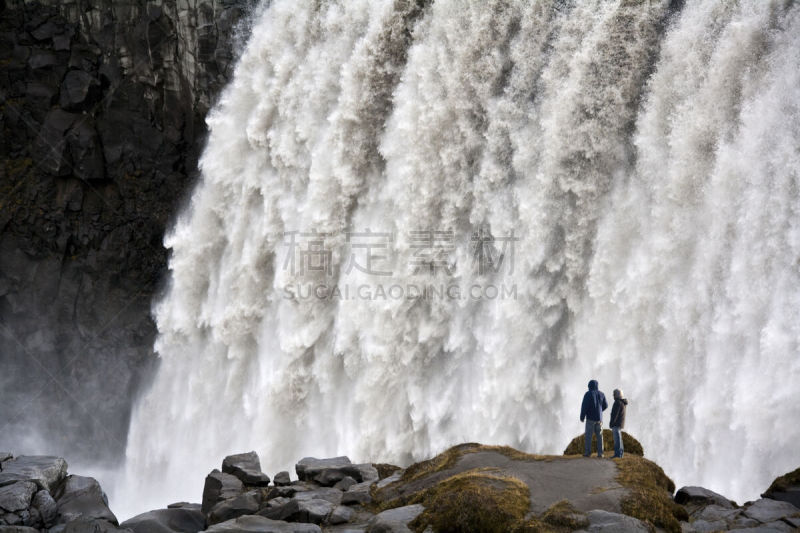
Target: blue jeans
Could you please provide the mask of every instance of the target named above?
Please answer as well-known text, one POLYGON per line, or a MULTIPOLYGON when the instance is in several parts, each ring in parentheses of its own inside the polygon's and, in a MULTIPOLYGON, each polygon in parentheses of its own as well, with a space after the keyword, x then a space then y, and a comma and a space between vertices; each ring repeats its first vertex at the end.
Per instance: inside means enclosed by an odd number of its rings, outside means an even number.
POLYGON ((621 458, 623 455, 624 449, 622 437, 621 432, 621 428, 617 427, 611 427, 612 432, 614 441, 614 455, 621 458))
POLYGON ((591 447, 592 435, 595 434, 597 441, 597 452, 598 457, 603 457, 603 445, 602 426, 602 422, 598 421, 592 421, 587 418, 585 424, 585 451, 584 456, 588 456, 591 455, 591 447))

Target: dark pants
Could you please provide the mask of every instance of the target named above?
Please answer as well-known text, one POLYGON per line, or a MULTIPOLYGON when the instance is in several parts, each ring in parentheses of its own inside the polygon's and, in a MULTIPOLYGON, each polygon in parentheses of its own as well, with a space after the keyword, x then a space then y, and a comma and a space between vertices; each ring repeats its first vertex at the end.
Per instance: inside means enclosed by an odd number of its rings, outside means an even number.
POLYGON ((585 451, 584 456, 591 456, 591 448, 592 434, 596 434, 597 444, 597 453, 598 457, 603 457, 603 446, 602 425, 602 421, 593 421, 586 418, 585 427, 585 451))

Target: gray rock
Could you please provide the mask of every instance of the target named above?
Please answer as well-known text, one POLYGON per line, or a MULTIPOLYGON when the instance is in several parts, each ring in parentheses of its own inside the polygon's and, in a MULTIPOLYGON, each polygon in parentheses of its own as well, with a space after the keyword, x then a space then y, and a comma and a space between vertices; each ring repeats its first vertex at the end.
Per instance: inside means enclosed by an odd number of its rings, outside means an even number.
POLYGON ((205 529, 205 518, 197 504, 197 508, 191 508, 175 507, 150 511, 136 516, 122 523, 121 527, 129 529, 134 533, 196 533, 205 529))
POLYGON ((773 491, 763 494, 762 497, 788 502, 800 508, 800 486, 791 486, 786 489, 778 491, 773 491))
POLYGON ((66 75, 61 85, 60 100, 60 104, 62 108, 72 111, 79 110, 82 106, 91 104, 96 101, 100 94, 100 82, 87 72, 80 70, 71 70, 66 75))
POLYGON ((211 510, 208 515, 209 524, 214 524, 230 520, 239 516, 256 513, 259 509, 261 502, 261 497, 259 491, 250 491, 233 498, 224 500, 216 504, 211 510))
POLYGON ((257 515, 246 515, 218 524, 214 525, 205 530, 208 533, 322 533, 319 526, 312 524, 291 523, 283 521, 273 520, 257 515))
POLYGON ((377 470, 370 464, 352 464, 349 458, 345 456, 322 459, 310 457, 304 458, 296 464, 296 471, 299 479, 305 481, 312 481, 324 486, 332 486, 348 476, 359 482, 370 481, 376 481, 378 477, 377 470))
POLYGON ((700 533, 722 531, 727 530, 728 526, 724 520, 710 521, 700 519, 702 520, 697 520, 691 523, 692 531, 700 533))
POLYGON ((319 524, 323 522, 335 507, 333 504, 325 500, 315 499, 300 501, 293 499, 282 505, 274 507, 267 507, 258 512, 258 515, 275 520, 282 520, 294 522, 299 522, 319 524))
POLYGON ((347 476, 341 480, 334 485, 334 488, 339 490, 344 491, 348 490, 352 486, 357 484, 356 480, 349 476, 347 476))
POLYGON ((317 524, 320 524, 326 520, 333 510, 335 506, 330 501, 319 499, 313 499, 306 501, 299 501, 300 517, 299 521, 317 524))
POLYGON ((244 486, 240 479, 232 475, 214 469, 206 478, 203 492, 201 509, 204 514, 208 514, 215 505, 221 501, 235 497, 244 492, 244 486))
POLYGON ((262 472, 259 458, 255 451, 227 456, 223 461, 222 466, 222 471, 235 476, 247 485, 262 486, 270 485, 270 477, 262 472))
POLYGON ((299 514, 299 504, 296 500, 283 498, 281 504, 277 503, 270 505, 260 510, 257 514, 266 518, 274 520, 283 521, 291 519, 299 514))
POLYGON ((42 521, 45 527, 49 527, 55 524, 58 516, 58 507, 56 502, 47 490, 39 490, 34 496, 31 503, 32 507, 38 510, 42 521))
POLYGON ((785 516, 784 521, 796 528, 800 528, 800 516, 789 516, 791 517, 786 517, 785 516))
POLYGON ((362 482, 377 482, 380 477, 378 472, 376 468, 370 463, 364 463, 360 464, 354 465, 356 470, 359 474, 358 476, 353 476, 357 481, 362 482))
POLYGON ((400 470, 395 472, 389 476, 377 482, 376 488, 380 489, 392 483, 401 479, 404 472, 404 470, 400 470))
POLYGON ((294 499, 298 501, 305 501, 315 499, 325 500, 335 505, 340 505, 342 498, 343 492, 335 488, 326 487, 314 490, 299 492, 294 495, 294 499))
POLYGON ((350 508, 342 505, 339 505, 332 511, 328 518, 328 523, 332 525, 336 525, 346 523, 350 521, 354 515, 354 511, 350 508))
POLYGON ((372 501, 370 490, 371 483, 369 482, 355 484, 342 494, 342 498, 341 503, 346 505, 361 504, 366 504, 372 501))
POLYGON ((0 487, 0 509, 8 512, 12 512, 25 510, 30 506, 33 495, 37 492, 37 485, 29 481, 18 481, 8 485, 0 487))
POLYGON ((645 523, 635 518, 620 514, 601 510, 593 510, 586 513, 587 518, 590 525, 583 530, 591 533, 603 532, 614 533, 649 533, 650 529, 645 523))
POLYGON ((728 529, 736 529, 749 528, 754 527, 759 525, 759 522, 745 516, 740 515, 733 520, 728 522, 728 529))
POLYGON ((0 486, 12 480, 24 480, 33 482, 43 489, 53 492, 56 487, 66 475, 67 469, 67 463, 63 458, 51 456, 19 456, 2 462, 2 471, 0 471, 0 486))
POLYGON ((312 490, 316 490, 320 487, 316 484, 299 481, 297 481, 288 485, 282 486, 277 486, 270 489, 269 493, 269 497, 291 497, 298 493, 312 490))
POLYGON ((741 513, 741 509, 737 509, 720 506, 715 504, 711 504, 701 508, 692 515, 693 520, 704 520, 708 522, 713 522, 721 520, 726 522, 734 519, 741 513))
POLYGON ((6 525, 22 525, 22 518, 16 513, 7 513, 1 516, 6 525))
POLYGON ((274 483, 277 487, 290 485, 291 483, 290 475, 288 471, 281 471, 276 474, 274 479, 274 483))
POLYGON ((376 515, 370 520, 367 533, 407 533, 411 531, 408 527, 408 523, 412 521, 424 511, 424 507, 420 504, 416 504, 387 510, 376 515))
POLYGON ((270 499, 266 502, 266 507, 273 508, 278 507, 287 503, 292 500, 290 498, 278 496, 274 498, 270 499))
POLYGON ((170 509, 176 508, 183 509, 187 509, 201 511, 201 504, 197 503, 181 502, 177 502, 168 505, 167 508, 170 509))
MULTIPOLYGON (((94 478, 74 475, 70 475, 54 494, 58 509, 58 523, 66 523, 82 518, 87 520, 104 521, 117 525, 118 521, 108 506, 106 497, 99 484, 94 478)), ((106 527, 102 525, 92 527, 106 527)))
POLYGON ((39 530, 35 528, 26 526, 4 526, 0 525, 0 533, 39 533, 39 530))
POLYGON ((796 530, 783 521, 775 521, 769 523, 760 525, 755 527, 742 530, 743 532, 750 533, 781 533, 785 532, 788 533, 796 530))
POLYGON ((733 508, 736 506, 731 501, 722 495, 708 489, 696 486, 685 486, 678 490, 674 498, 675 502, 684 505, 688 504, 703 505, 707 505, 714 504, 722 507, 733 508))
POLYGON ((769 499, 767 498, 761 498, 745 508, 744 512, 745 516, 764 524, 790 516, 796 513, 800 513, 800 509, 787 502, 769 499))
POLYGON ((132 533, 130 530, 118 527, 118 526, 105 520, 95 519, 90 519, 84 517, 64 524, 62 529, 51 528, 49 533, 132 533))

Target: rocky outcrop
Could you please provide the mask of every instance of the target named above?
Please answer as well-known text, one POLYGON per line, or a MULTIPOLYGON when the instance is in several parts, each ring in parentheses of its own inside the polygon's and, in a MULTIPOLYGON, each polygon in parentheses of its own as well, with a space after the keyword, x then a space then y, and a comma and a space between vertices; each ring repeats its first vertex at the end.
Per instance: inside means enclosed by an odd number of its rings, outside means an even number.
POLYGON ((0 532, 9 533, 15 531, 32 533, 42 531, 53 533, 81 533, 89 531, 127 531, 118 527, 117 519, 108 506, 108 500, 97 481, 92 478, 67 474, 67 465, 63 458, 47 456, 22 456, 14 458, 7 454, 2 454, 10 456, 0 462, 0 532))
MULTIPOLYGON (((739 506, 721 494, 702 487, 682 487, 671 497, 675 484, 664 490, 662 482, 647 481, 660 467, 638 455, 616 460, 526 454, 508 447, 467 444, 454 447, 433 458, 402 469, 390 465, 354 464, 345 456, 322 459, 307 457, 295 464, 299 479, 292 480, 287 471, 278 474, 270 485, 255 451, 225 456, 220 469, 211 471, 206 478, 202 504, 181 502, 140 514, 119 525, 97 480, 67 473, 66 463, 59 457, 0 455, 0 533, 93 533, 116 532, 139 533, 316 533, 331 532, 398 533, 450 531, 479 531, 493 533, 526 533, 533 531, 620 532, 643 533, 655 530, 686 533, 743 529, 754 532, 794 531, 800 527, 800 509, 788 502, 765 498, 739 506), (657 509, 661 496, 680 509, 681 521, 665 521, 657 509), (644 499, 637 493, 664 492, 644 499)), ((795 478, 783 476, 769 490, 783 487, 795 478)))
POLYGON ((777 478, 773 482, 762 497, 788 502, 800 508, 800 468, 795 470, 777 478))
POLYGON ((195 174, 198 156, 205 133, 204 116, 231 73, 243 31, 238 30, 257 0, 207 0, 151 1, 7 0, 0 3, 0 189, 0 353, 4 354, 1 394, 4 430, 0 436, 0 448, 38 439, 53 440, 76 457, 107 459, 118 457, 123 450, 132 394, 152 366, 154 327, 148 314, 167 259, 161 240, 167 224, 195 174))

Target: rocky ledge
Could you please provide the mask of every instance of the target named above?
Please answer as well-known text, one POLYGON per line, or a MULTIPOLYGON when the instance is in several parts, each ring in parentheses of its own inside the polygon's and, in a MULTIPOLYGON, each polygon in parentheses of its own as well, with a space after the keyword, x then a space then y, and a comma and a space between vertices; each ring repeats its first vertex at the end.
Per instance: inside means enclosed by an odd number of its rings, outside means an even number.
POLYGON ((259 457, 254 451, 229 456, 206 477, 201 503, 177 503, 139 515, 119 524, 99 484, 92 478, 67 474, 67 463, 59 457, 0 455, 0 533, 80 533, 84 532, 171 533, 313 533, 320 532, 411 533, 480 532, 509 533, 585 531, 590 532, 698 532, 743 529, 753 532, 800 530, 800 509, 788 500, 800 489, 800 469, 777 479, 765 494, 777 494, 780 498, 766 497, 740 506, 720 494, 701 487, 676 488, 658 465, 636 454, 615 460, 587 458, 577 455, 551 456, 532 455, 508 447, 464 444, 404 469, 388 464, 354 463, 347 457, 301 459, 295 466, 295 479, 285 470, 271 478, 261 470, 259 457))

